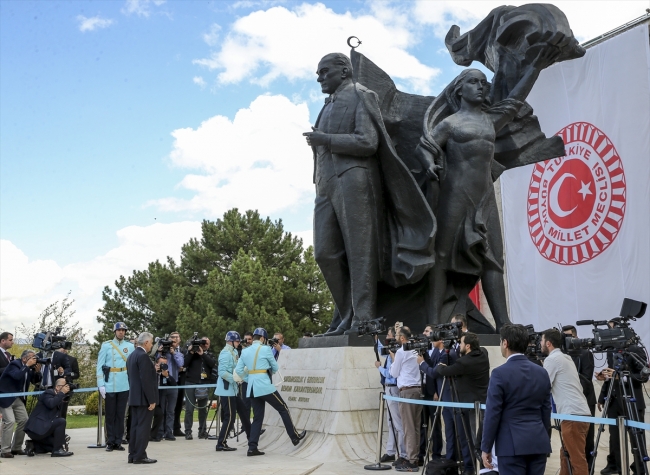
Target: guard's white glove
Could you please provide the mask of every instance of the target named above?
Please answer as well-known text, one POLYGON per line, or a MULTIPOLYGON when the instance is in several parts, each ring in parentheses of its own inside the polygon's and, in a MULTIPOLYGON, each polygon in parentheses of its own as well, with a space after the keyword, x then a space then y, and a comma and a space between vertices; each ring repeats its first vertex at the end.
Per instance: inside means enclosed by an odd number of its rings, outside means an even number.
POLYGON ((106 395, 106 390, 104 386, 102 386, 98 388, 98 389, 103 399, 105 399, 106 395))

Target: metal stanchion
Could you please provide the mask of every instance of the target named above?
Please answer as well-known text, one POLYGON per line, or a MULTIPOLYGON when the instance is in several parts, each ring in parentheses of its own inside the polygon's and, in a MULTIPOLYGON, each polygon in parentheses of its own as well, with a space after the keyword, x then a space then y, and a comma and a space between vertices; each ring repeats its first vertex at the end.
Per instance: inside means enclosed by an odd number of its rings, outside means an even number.
POLYGON ((630 472, 628 456, 628 450, 627 439, 625 429, 625 419, 622 415, 617 418, 617 425, 619 437, 620 457, 621 465, 621 469, 623 474, 629 474, 630 472))
POLYGON ((476 433, 473 433, 471 437, 476 438, 475 447, 475 455, 478 462, 478 467, 481 467, 482 460, 481 459, 481 450, 480 448, 481 444, 481 440, 477 438, 480 427, 481 413, 481 405, 480 401, 475 401, 474 405, 475 417, 475 423, 476 433))
POLYGON ((104 448, 107 446, 103 442, 103 437, 104 433, 103 428, 103 399, 101 394, 98 390, 98 414, 97 437, 97 445, 89 445, 88 448, 104 448))
POLYGON ((384 392, 380 392, 379 395, 380 399, 379 412, 378 431, 377 440, 377 445, 376 464, 365 465, 363 469, 370 470, 391 470, 393 466, 387 465, 382 465, 380 462, 381 458, 382 444, 383 427, 384 417, 384 392))

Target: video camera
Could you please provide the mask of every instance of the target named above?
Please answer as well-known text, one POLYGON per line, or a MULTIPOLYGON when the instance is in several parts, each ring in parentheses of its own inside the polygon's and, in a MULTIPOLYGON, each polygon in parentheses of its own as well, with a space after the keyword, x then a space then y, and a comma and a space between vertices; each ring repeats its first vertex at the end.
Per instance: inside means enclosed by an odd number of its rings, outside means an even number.
POLYGON ((408 342, 403 345, 404 351, 415 351, 421 354, 433 347, 432 343, 434 342, 443 341, 444 347, 448 349, 455 343, 461 340, 462 334, 462 322, 453 322, 434 325, 433 330, 430 336, 421 335, 410 338, 408 342))
POLYGON ((387 338, 384 345, 381 349, 380 354, 383 356, 387 356, 391 353, 395 353, 402 345, 394 338, 387 338))
POLYGON ((525 352, 525 356, 539 359, 544 357, 541 346, 541 342, 542 332, 535 332, 533 324, 525 325, 528 334, 528 344, 525 352))
POLYGON ((162 347, 161 353, 164 354, 169 353, 171 349, 173 342, 170 338, 169 340, 169 334, 164 334, 166 335, 162 338, 157 338, 156 341, 156 345, 158 348, 162 347))
POLYGON ((594 337, 585 339, 566 337, 566 347, 567 351, 577 351, 583 349, 591 350, 594 352, 606 352, 609 350, 627 350, 630 346, 639 344, 641 342, 640 338, 629 324, 629 320, 636 320, 644 315, 647 307, 646 303, 625 298, 621 309, 620 316, 607 321, 582 320, 575 323, 579 326, 590 325, 595 326, 592 330, 594 337), (598 328, 601 326, 605 326, 605 328, 598 328))
POLYGON ((385 317, 380 317, 375 319, 364 321, 359 322, 358 336, 360 337, 367 334, 374 335, 386 332, 386 328, 384 324, 386 319, 385 317))
POLYGON ((207 344, 207 340, 203 339, 199 339, 198 334, 198 332, 194 332, 192 337, 187 343, 187 350, 189 351, 196 352, 199 350, 199 346, 207 344))
POLYGON ((32 345, 35 348, 45 352, 55 351, 62 348, 68 350, 72 349, 72 342, 68 341, 66 335, 60 335, 61 327, 57 327, 54 332, 41 330, 42 331, 34 335, 34 339, 32 345))

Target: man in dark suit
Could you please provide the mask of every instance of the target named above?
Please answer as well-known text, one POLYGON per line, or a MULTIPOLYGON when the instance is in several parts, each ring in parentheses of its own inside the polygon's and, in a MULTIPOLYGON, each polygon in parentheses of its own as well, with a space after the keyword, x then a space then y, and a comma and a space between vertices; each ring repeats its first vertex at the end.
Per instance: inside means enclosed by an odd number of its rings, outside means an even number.
POLYGON ((68 399, 68 394, 70 389, 64 379, 58 379, 55 384, 54 389, 47 389, 44 393, 40 395, 36 406, 29 417, 24 431, 30 436, 32 443, 31 448, 28 440, 28 455, 33 455, 36 453, 43 453, 52 452, 52 457, 64 457, 73 455, 74 453, 64 450, 65 436, 66 420, 60 416, 61 407, 65 399, 68 399))
POLYGON ((481 447, 483 463, 488 468, 492 468, 492 449, 495 444, 495 453, 498 458, 500 475, 543 475, 545 470, 547 454, 551 452, 551 446, 548 434, 550 427, 551 405, 551 383, 547 372, 541 367, 529 361, 524 354, 528 344, 528 333, 524 325, 506 324, 500 330, 502 355, 507 358, 506 362, 493 370, 489 383, 481 447))
POLYGON ((129 448, 128 463, 143 464, 156 463, 155 459, 148 458, 146 452, 149 441, 154 409, 159 401, 157 375, 154 364, 148 356, 153 346, 153 334, 144 331, 138 336, 136 350, 127 358, 127 369, 129 384, 129 403, 131 414, 131 427, 129 441, 129 448))
MULTIPOLYGON (((419 460, 424 460, 430 437, 432 441, 431 450, 431 458, 436 459, 441 457, 443 445, 442 432, 442 422, 440 417, 435 425, 433 425, 437 407, 425 405, 422 412, 422 425, 421 430, 419 460)), ((438 395, 443 378, 430 378, 425 375, 423 375, 422 398, 428 401, 433 401, 439 399, 438 395)), ((430 362, 430 366, 437 366, 440 354, 435 346, 431 349, 426 351, 424 354, 430 362)), ((427 325, 423 333, 428 337, 432 336, 433 330, 432 325, 427 325)))
MULTIPOLYGON (((592 416, 594 418, 597 401, 593 381, 595 363, 593 353, 583 348, 578 355, 570 355, 573 361, 579 374, 580 382, 583 389, 583 393, 586 398, 592 416)), ((592 465, 594 446, 594 424, 590 424, 586 439, 585 454, 588 466, 592 465)), ((577 331, 575 326, 571 325, 567 325, 562 328, 564 334, 577 338, 577 331)))
MULTIPOLYGON (((3 417, 2 428, 2 448, 0 458, 12 458, 16 455, 26 455, 22 448, 25 434, 24 429, 28 416, 25 407, 25 397, 2 397, 0 401, 0 409, 3 417), (16 425, 14 434, 14 423, 16 425)), ((33 350, 28 349, 23 352, 20 359, 14 359, 5 368, 0 377, 0 393, 9 393, 26 392, 29 388, 30 383, 38 383, 41 376, 39 372, 40 368, 36 361, 36 357, 33 350)))
POLYGON ((0 376, 4 370, 14 358, 8 351, 13 345, 13 334, 6 332, 2 332, 0 335, 0 376))
MULTIPOLYGON (((442 362, 435 366, 428 365, 421 355, 418 359, 422 372, 429 378, 444 377, 454 378, 459 403, 473 403, 477 401, 485 403, 488 389, 490 364, 486 348, 480 348, 479 340, 476 334, 467 332, 462 335, 458 348, 458 353, 460 357, 453 365, 449 366, 442 362)), ((463 424, 470 430, 473 442, 476 437, 477 430, 475 410, 462 410, 462 419, 457 415, 456 424, 460 439, 463 456, 465 473, 474 473, 473 461, 474 457, 467 440, 463 424)))

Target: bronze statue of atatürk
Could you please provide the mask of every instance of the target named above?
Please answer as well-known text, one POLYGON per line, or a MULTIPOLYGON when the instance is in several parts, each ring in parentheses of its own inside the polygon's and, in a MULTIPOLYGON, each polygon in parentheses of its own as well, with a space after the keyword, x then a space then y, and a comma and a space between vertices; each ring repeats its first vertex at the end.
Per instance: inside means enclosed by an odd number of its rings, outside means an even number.
POLYGON ((388 75, 353 48, 350 60, 338 52, 323 57, 316 72, 323 92, 329 95, 313 130, 304 134, 314 153, 314 181, 317 193, 314 220, 315 256, 333 295, 337 310, 326 336, 357 332, 358 322, 382 315, 421 328, 426 323, 445 323, 456 312, 468 315, 470 330, 485 334, 495 330, 469 299, 469 293, 480 279, 498 330, 508 319, 503 274, 504 260, 499 218, 492 182, 508 169, 564 155, 564 145, 560 137, 546 138, 525 99, 542 69, 556 62, 581 57, 585 51, 575 40, 563 13, 552 5, 532 4, 519 7, 502 6, 492 11, 478 26, 462 36, 454 25, 445 40, 454 61, 466 67, 477 60, 495 73, 491 84, 478 69, 466 69, 435 98, 400 93, 388 75))

